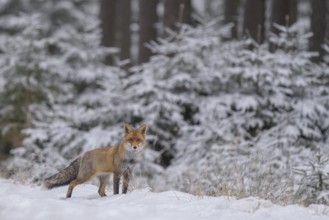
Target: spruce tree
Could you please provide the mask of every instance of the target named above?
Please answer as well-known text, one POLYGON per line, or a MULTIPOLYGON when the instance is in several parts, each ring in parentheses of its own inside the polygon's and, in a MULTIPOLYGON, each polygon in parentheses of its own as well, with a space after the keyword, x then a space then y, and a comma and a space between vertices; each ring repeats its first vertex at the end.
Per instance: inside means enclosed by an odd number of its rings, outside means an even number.
POLYGON ((24 124, 19 129, 24 138, 21 144, 22 148, 13 151, 14 157, 8 167, 22 169, 37 180, 56 171, 64 166, 82 152, 96 147, 100 147, 119 140, 122 121, 119 99, 122 71, 118 68, 105 66, 103 62, 106 55, 112 51, 100 46, 100 34, 96 3, 89 1, 76 1, 72 2, 62 1, 18 1, 17 10, 23 13, 11 14, 13 29, 20 25, 21 29, 6 33, 1 36, 3 45, 1 62, 5 71, 5 84, 3 93, 8 99, 5 110, 9 109, 6 119, 10 120, 10 114, 16 113, 15 119, 22 117, 24 124), (17 107, 18 111, 11 111, 17 107))

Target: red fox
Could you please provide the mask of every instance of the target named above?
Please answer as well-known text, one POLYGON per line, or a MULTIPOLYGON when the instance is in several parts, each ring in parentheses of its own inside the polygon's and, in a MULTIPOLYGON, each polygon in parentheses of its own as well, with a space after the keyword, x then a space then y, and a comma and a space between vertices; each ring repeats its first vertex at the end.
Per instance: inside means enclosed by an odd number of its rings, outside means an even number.
POLYGON ((125 124, 124 127, 124 136, 119 144, 114 146, 95 149, 85 153, 80 157, 73 161, 70 165, 60 172, 44 180, 44 185, 48 190, 58 186, 69 185, 66 197, 70 199, 74 187, 87 181, 97 176, 100 182, 98 193, 101 197, 106 196, 105 189, 109 181, 110 173, 113 173, 113 188, 114 194, 119 194, 119 185, 121 176, 123 176, 122 193, 127 193, 128 185, 131 177, 131 173, 134 166, 141 158, 144 148, 146 142, 145 139, 147 127, 146 125, 141 125, 138 129, 134 129, 131 125, 125 124))

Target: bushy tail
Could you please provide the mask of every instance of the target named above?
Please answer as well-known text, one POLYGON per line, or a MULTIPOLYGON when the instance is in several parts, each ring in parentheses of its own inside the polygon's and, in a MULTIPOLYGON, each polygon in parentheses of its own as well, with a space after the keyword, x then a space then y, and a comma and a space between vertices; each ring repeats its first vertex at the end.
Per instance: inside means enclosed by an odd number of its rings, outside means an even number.
POLYGON ((75 160, 67 167, 63 170, 56 174, 44 180, 44 184, 45 188, 50 189, 61 186, 68 185, 72 180, 76 179, 76 178, 78 174, 80 165, 81 157, 80 157, 75 160))

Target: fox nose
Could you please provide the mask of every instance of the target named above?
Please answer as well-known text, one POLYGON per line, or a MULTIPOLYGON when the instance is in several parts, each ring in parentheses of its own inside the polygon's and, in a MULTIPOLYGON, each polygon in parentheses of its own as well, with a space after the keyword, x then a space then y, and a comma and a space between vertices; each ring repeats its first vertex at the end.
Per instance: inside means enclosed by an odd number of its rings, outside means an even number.
POLYGON ((134 148, 136 151, 137 147, 138 146, 133 146, 133 150, 134 148))

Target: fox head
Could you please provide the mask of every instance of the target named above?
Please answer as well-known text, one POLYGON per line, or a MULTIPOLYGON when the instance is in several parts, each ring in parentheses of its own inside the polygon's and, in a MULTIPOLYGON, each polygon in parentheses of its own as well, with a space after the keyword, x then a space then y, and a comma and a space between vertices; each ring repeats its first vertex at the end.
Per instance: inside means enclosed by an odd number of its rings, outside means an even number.
POLYGON ((124 127, 124 132, 125 132, 123 140, 123 145, 125 149, 126 150, 130 152, 136 153, 141 152, 144 148, 146 142, 145 138, 147 129, 147 126, 144 124, 139 127, 140 128, 135 129, 130 125, 129 124, 125 124, 124 127))

